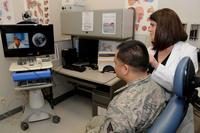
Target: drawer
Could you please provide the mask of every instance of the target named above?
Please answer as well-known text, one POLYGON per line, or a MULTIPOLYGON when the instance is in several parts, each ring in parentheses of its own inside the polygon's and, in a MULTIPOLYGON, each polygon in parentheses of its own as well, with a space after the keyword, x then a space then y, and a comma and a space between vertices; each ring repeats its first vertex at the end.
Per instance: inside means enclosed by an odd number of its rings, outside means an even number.
POLYGON ((111 99, 105 95, 100 95, 93 93, 92 95, 92 99, 93 101, 91 102, 96 102, 100 104, 107 105, 108 105, 111 99))

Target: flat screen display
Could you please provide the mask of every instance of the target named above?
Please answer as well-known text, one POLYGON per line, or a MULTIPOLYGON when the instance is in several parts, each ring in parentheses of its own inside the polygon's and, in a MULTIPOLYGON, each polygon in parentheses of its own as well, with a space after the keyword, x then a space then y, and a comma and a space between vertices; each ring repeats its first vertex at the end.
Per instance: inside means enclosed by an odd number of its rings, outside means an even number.
POLYGON ((25 24, 18 24, 16 25, 0 25, 0 29, 4 54, 5 57, 21 57, 34 56, 45 55, 54 54, 54 42, 53 27, 52 23, 51 25, 47 25, 25 24))
POLYGON ((90 39, 85 39, 81 38, 79 39, 78 52, 78 58, 80 62, 87 62, 91 65, 92 64, 97 64, 98 53, 99 41, 100 40, 90 39))
POLYGON ((16 49, 23 48, 21 49, 26 48, 30 48, 29 40, 28 37, 28 33, 6 33, 6 38, 7 48, 10 49, 16 49))

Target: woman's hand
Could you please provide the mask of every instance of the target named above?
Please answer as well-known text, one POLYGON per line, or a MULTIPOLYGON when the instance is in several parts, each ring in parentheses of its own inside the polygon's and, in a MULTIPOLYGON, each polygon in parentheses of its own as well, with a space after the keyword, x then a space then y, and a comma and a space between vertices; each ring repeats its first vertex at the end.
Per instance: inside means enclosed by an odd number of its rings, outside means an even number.
POLYGON ((156 59, 155 59, 153 54, 151 53, 149 53, 149 62, 152 67, 156 69, 157 68, 159 64, 156 59))

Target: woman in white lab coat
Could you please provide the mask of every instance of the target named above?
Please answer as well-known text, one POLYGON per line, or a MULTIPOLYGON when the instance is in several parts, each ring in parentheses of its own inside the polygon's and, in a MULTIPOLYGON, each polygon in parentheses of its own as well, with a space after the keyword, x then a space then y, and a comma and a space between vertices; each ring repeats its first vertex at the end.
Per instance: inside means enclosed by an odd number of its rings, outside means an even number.
MULTIPOLYGON (((180 41, 175 44, 174 45, 168 58, 165 65, 156 61, 157 65, 156 69, 152 72, 152 79, 168 90, 171 91, 172 91, 173 83, 173 79, 175 72, 177 66, 180 60, 184 57, 189 56, 192 60, 194 64, 195 70, 197 73, 198 69, 197 51, 197 48, 192 46, 189 44, 185 42, 180 41)), ((156 51, 154 50, 150 50, 151 52, 151 56, 154 55, 155 55, 156 51)), ((156 58, 152 57, 153 58, 155 58, 151 60, 155 60, 154 59, 156 58)), ((153 61, 151 63, 152 65, 153 61)))
POLYGON ((150 17, 150 25, 149 30, 151 39, 153 46, 149 48, 150 57, 150 61, 151 67, 149 71, 152 75, 152 79, 158 83, 169 91, 172 91, 173 79, 175 72, 177 66, 179 62, 183 57, 188 56, 191 58, 194 64, 195 70, 197 73, 198 69, 197 48, 185 42, 187 39, 187 33, 186 33, 178 16, 174 11, 170 9, 165 8, 157 11, 153 13, 150 17))
MULTIPOLYGON (((166 89, 168 92, 173 93, 172 86, 173 88, 173 83, 175 71, 178 64, 180 60, 184 57, 189 56, 193 62, 194 64, 195 70, 197 73, 198 69, 197 48, 185 42, 187 39, 187 34, 185 31, 180 19, 176 13, 173 10, 166 8, 158 10, 157 11, 150 15, 150 25, 149 29, 151 41, 153 45, 149 48, 150 62, 149 73, 152 73, 152 79, 166 89)), ((191 106, 186 117, 186 119, 182 124, 181 128, 182 128, 180 132, 192 132, 194 131, 193 122, 193 112, 191 106)))

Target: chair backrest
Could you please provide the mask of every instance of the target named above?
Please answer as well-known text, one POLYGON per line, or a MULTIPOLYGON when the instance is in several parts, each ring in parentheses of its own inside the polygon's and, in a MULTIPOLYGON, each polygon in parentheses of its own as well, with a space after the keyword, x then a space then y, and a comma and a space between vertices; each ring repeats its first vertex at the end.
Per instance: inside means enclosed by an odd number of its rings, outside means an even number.
POLYGON ((148 133, 175 133, 184 118, 188 108, 189 103, 188 99, 188 95, 191 94, 194 89, 194 87, 191 83, 191 81, 195 81, 194 80, 195 71, 194 66, 190 58, 188 57, 184 57, 179 63, 176 69, 173 85, 174 96, 169 100, 169 102, 166 107, 161 113, 150 128, 148 129, 148 133))

